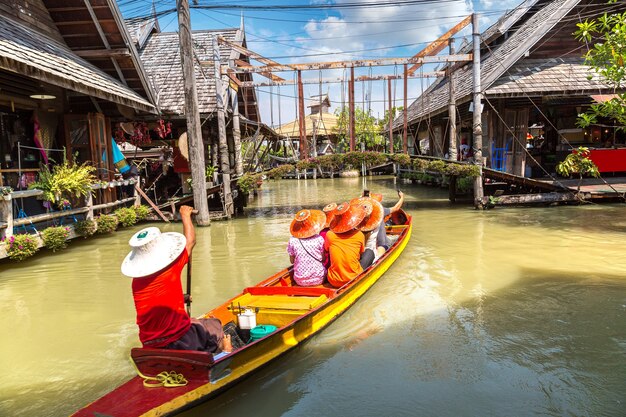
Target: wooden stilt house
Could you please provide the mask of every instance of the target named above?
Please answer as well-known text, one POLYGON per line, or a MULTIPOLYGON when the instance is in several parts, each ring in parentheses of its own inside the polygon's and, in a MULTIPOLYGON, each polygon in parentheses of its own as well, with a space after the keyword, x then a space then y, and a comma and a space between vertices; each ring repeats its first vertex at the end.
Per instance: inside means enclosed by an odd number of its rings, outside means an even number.
MULTIPOLYGON (((590 146, 610 157, 617 157, 615 146, 626 146, 626 136, 608 125, 582 129, 576 126, 577 115, 598 100, 602 100, 614 92, 584 64, 583 56, 588 47, 573 38, 577 23, 607 13, 624 10, 624 2, 610 3, 600 0, 527 0, 505 15, 481 34, 481 64, 483 156, 488 167, 523 176, 541 177, 554 173, 555 165, 578 145, 590 146), (612 149, 602 149, 609 138, 612 149)), ((408 107, 408 130, 412 153, 446 157, 451 145, 457 147, 460 159, 472 157, 473 140, 472 135, 472 63, 460 66, 454 65, 448 68, 452 75, 437 80, 408 107), (457 122, 456 135, 451 141, 449 135, 450 79, 454 84, 454 102, 457 122)), ((404 120, 400 116, 393 124, 395 133, 402 132, 404 120)), ((472 44, 461 47, 461 53, 472 53, 472 44)))

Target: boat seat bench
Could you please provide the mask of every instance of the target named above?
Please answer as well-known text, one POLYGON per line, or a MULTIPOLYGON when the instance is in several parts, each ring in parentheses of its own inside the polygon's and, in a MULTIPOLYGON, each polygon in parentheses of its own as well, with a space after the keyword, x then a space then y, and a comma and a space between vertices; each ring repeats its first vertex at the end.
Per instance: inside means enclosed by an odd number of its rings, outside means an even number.
POLYGON ((243 292, 253 295, 278 295, 301 296, 310 296, 319 297, 320 295, 324 295, 330 299, 335 293, 337 289, 324 287, 310 287, 288 286, 255 286, 245 288, 243 292))
POLYGON ((317 296, 298 296, 296 297, 284 294, 266 295, 254 295, 250 292, 246 292, 232 301, 232 305, 250 308, 258 308, 261 310, 285 310, 308 311, 318 307, 324 303, 328 298, 324 293, 317 296))

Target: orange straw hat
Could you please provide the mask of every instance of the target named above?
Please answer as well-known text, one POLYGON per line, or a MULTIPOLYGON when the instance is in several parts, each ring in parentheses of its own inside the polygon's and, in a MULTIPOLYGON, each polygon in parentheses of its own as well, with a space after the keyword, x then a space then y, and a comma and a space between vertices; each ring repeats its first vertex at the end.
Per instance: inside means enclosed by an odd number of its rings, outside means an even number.
POLYGON ((290 225, 290 231, 293 237, 302 239, 311 237, 319 233, 324 226, 326 219, 325 214, 319 210, 313 210, 303 209, 296 213, 290 225))
POLYGON ((360 204, 366 208, 366 212, 369 213, 357 227, 357 228, 363 232, 368 232, 373 230, 377 228, 382 220, 383 220, 384 212, 383 206, 377 201, 370 197, 362 197, 358 200, 362 200, 360 204))
POLYGON ((347 202, 344 202, 337 206, 334 213, 335 215, 330 225, 331 230, 336 233, 344 233, 354 229, 358 226, 366 215, 366 210, 361 204, 351 205, 347 202))
POLYGON ((331 222, 334 217, 334 212, 338 204, 334 203, 328 203, 323 209, 324 214, 325 212, 326 220, 324 226, 324 228, 329 228, 331 222))
POLYGON ((376 193, 370 193, 370 197, 377 201, 378 202, 382 202, 383 197, 382 194, 376 193))

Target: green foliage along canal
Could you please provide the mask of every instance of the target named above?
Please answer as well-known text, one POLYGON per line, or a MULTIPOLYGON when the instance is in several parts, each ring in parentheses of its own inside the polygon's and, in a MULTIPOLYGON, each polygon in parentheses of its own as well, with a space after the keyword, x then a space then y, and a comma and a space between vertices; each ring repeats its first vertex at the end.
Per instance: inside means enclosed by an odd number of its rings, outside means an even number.
MULTIPOLYGON (((405 207, 414 217, 414 232, 407 249, 385 276, 348 312, 315 338, 219 397, 184 414, 188 416, 496 416, 622 416, 626 406, 626 259, 623 250, 626 233, 626 212, 623 205, 510 209, 477 212, 466 206, 449 206, 447 191, 400 185, 407 197, 405 207)), ((91 401, 134 374, 128 358, 130 348, 138 345, 130 283, 118 270, 128 249, 127 240, 141 225, 108 235, 71 243, 69 249, 51 255, 44 251, 22 264, 7 261, 0 264, 1 333, 0 367, 4 375, 0 384, 0 416, 64 416, 91 401)), ((201 313, 288 264, 286 248, 290 218, 301 207, 319 207, 357 196, 362 186, 362 179, 269 181, 262 186, 259 198, 250 204, 245 215, 229 222, 214 222, 210 228, 199 229, 193 260, 193 313, 201 313)), ((393 179, 380 177, 366 183, 373 192, 382 192, 387 206, 396 201, 393 179)), ((162 228, 178 231, 180 223, 162 228)))

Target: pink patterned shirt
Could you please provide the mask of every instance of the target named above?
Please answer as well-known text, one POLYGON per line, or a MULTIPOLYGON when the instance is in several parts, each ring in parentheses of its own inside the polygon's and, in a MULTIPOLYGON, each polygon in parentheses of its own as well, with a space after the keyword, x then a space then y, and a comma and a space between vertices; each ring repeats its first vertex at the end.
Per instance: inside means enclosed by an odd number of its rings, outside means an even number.
POLYGON ((325 278, 326 270, 322 264, 323 258, 323 253, 324 239, 318 235, 304 239, 291 237, 288 244, 287 249, 288 254, 295 257, 294 262, 294 279, 299 286, 313 286, 322 284, 325 278))

